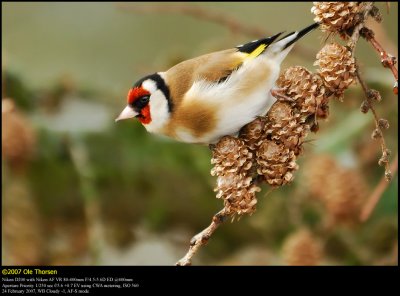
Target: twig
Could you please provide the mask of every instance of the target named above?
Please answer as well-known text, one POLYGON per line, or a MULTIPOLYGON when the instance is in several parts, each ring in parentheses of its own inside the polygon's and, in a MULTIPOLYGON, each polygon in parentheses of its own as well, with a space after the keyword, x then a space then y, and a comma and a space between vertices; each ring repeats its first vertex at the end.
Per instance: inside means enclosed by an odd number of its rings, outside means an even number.
POLYGON ((155 14, 156 13, 175 13, 190 16, 197 19, 209 21, 223 26, 228 28, 232 33, 242 33, 247 35, 258 36, 263 36, 268 33, 260 28, 243 24, 233 17, 224 13, 215 11, 197 6, 181 4, 179 5, 136 5, 118 4, 118 7, 121 9, 139 13, 155 14))
MULTIPOLYGON (((203 8, 198 6, 181 4, 179 5, 131 5, 123 3, 117 5, 118 8, 125 11, 130 11, 134 13, 158 14, 167 13, 175 13, 192 17, 196 19, 203 20, 218 24, 227 28, 234 34, 239 33, 257 38, 259 38, 271 35, 271 33, 258 27, 245 24, 232 16, 225 13, 203 8)), ((291 51, 309 59, 315 59, 315 54, 311 51, 306 49, 298 45, 291 51)))
POLYGON ((360 31, 365 27, 364 22, 367 19, 374 7, 373 3, 371 2, 366 2, 365 5, 364 10, 363 17, 362 17, 364 21, 361 22, 357 25, 354 27, 353 32, 350 38, 350 40, 348 44, 350 46, 352 53, 353 57, 354 55, 356 46, 358 41, 360 37, 360 31))
POLYGON ((201 246, 206 244, 212 235, 215 231, 225 220, 230 214, 225 208, 213 216, 211 224, 206 228, 191 239, 189 249, 185 256, 176 263, 177 266, 186 266, 191 265, 191 260, 192 258, 201 246))
MULTIPOLYGON (((385 177, 382 177, 382 178, 378 184, 375 189, 366 202, 361 211, 360 216, 359 218, 361 222, 364 222, 369 218, 383 194, 389 183, 389 182, 386 181, 385 177)), ((398 167, 398 155, 396 155, 395 159, 391 162, 390 169, 393 174, 397 173, 398 167)))
POLYGON ((386 68, 390 68, 396 81, 398 80, 398 71, 396 67, 395 66, 396 62, 396 58, 393 56, 387 53, 384 49, 378 42, 375 38, 375 35, 373 31, 366 27, 363 27, 360 31, 360 35, 367 40, 378 53, 380 56, 382 65, 386 68))
MULTIPOLYGON (((396 82, 393 88, 393 91, 397 96, 398 92, 398 71, 395 66, 396 62, 396 58, 385 51, 383 47, 379 44, 375 38, 375 35, 373 31, 365 26, 365 22, 363 21, 358 24, 354 29, 349 41, 348 44, 352 52, 353 57, 354 56, 356 45, 360 37, 360 36, 367 40, 378 53, 381 58, 381 62, 384 67, 389 68, 392 72, 396 82)), ((363 19, 366 20, 367 18, 376 7, 373 4, 373 2, 366 2, 366 5, 363 16, 363 19)))
POLYGON ((386 5, 387 14, 389 14, 390 10, 390 2, 387 1, 386 3, 385 1, 386 5))
MULTIPOLYGON (((366 97, 366 101, 368 105, 368 109, 372 112, 374 118, 376 129, 377 130, 378 130, 380 135, 379 138, 381 144, 382 156, 386 155, 386 159, 388 156, 388 151, 383 134, 383 132, 379 123, 379 119, 377 114, 373 106, 373 104, 371 96, 372 91, 369 89, 366 83, 361 76, 359 70, 359 66, 357 62, 356 63, 356 75, 359 82, 364 92, 366 97)), ((391 177, 391 174, 388 161, 385 161, 385 178, 389 181, 391 177)))

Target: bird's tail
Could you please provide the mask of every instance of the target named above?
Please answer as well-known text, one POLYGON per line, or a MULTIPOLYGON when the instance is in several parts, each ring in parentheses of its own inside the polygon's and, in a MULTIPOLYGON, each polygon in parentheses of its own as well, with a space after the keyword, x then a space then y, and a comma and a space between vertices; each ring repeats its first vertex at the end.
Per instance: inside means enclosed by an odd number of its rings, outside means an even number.
POLYGON ((319 23, 313 23, 313 24, 299 31, 293 32, 290 33, 284 36, 277 41, 270 45, 268 49, 268 55, 272 56, 276 59, 281 59, 281 61, 284 59, 291 49, 296 41, 297 41, 308 33, 313 30, 319 26, 319 23))

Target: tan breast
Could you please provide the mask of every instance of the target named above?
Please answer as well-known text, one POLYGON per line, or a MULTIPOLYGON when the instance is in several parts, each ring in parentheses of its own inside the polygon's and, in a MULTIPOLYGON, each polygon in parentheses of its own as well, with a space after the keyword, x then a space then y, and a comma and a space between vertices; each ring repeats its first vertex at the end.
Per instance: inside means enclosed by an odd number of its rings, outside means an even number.
POLYGON ((182 103, 178 108, 172 117, 166 129, 166 134, 174 138, 179 138, 179 132, 185 133, 189 136, 199 139, 206 134, 211 131, 216 127, 217 121, 216 113, 215 109, 211 106, 204 104, 200 101, 192 101, 188 103, 182 103))

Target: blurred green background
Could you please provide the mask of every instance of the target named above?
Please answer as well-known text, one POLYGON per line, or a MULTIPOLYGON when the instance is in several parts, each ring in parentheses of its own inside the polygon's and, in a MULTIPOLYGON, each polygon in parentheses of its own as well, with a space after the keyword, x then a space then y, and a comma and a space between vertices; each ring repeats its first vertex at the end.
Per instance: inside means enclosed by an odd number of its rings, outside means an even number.
MULTIPOLYGON (((124 107, 126 94, 131 84, 144 75, 166 69, 178 62, 201 54, 234 46, 259 37, 199 17, 167 12, 167 8, 177 4, 195 7, 206 13, 217 13, 230 16, 240 23, 270 34, 301 29, 312 22, 311 3, 124 3, 2 3, 2 98, 12 98, 2 103, 2 189, 3 212, 2 235, 3 264, 78 265, 97 264, 101 265, 172 264, 184 255, 191 237, 209 224, 212 215, 222 208, 222 201, 216 199, 213 190, 215 179, 209 175, 211 153, 207 147, 179 143, 148 134, 138 122, 129 121, 115 124, 114 119, 124 107)), ((319 154, 327 154, 345 169, 355 170, 366 187, 362 197, 364 202, 382 178, 384 171, 377 163, 380 156, 380 146, 369 137, 374 127, 371 114, 363 114, 358 110, 364 96, 357 84, 347 91, 344 103, 332 101, 329 121, 321 123, 319 133, 311 135, 293 184, 266 195, 267 185, 259 195, 258 211, 253 215, 222 226, 194 259, 194 264, 258 264, 275 265, 286 264, 284 244, 299 231, 307 228, 324 249, 318 264, 352 265, 397 264, 398 177, 396 173, 368 222, 347 224, 325 222, 330 212, 313 198, 310 181, 304 168, 312 167, 319 154)), ((392 93, 394 79, 389 71, 381 66, 377 55, 363 39, 357 45, 357 57, 368 84, 381 92, 383 99, 376 107, 379 116, 389 119, 391 127, 384 135, 394 159, 398 148, 397 96, 392 93)), ((382 24, 370 23, 378 39, 391 54, 398 56, 398 3, 392 3, 388 14, 384 2, 379 5, 384 20, 382 24)), ((317 30, 303 39, 282 66, 301 65, 313 70, 314 56, 323 46, 327 37, 317 30)))

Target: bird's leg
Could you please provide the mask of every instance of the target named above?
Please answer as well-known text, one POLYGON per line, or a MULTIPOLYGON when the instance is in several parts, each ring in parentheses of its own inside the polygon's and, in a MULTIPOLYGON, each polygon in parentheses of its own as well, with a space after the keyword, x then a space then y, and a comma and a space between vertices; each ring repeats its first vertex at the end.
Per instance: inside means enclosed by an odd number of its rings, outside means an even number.
POLYGON ((293 99, 285 95, 285 93, 284 89, 280 89, 278 88, 276 89, 271 89, 270 91, 271 95, 277 99, 277 100, 282 101, 293 101, 293 99))

